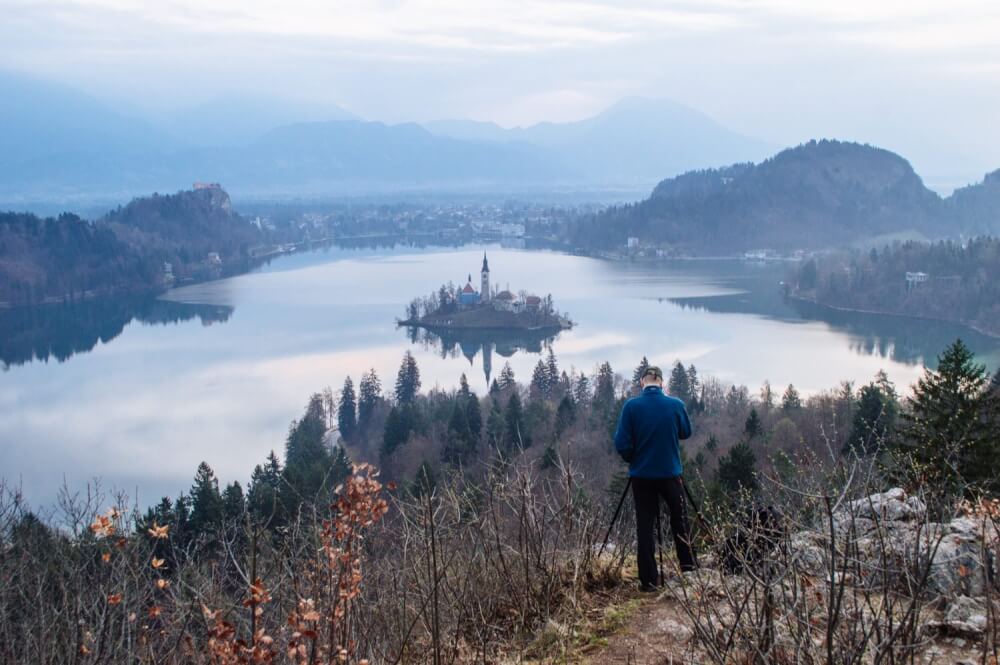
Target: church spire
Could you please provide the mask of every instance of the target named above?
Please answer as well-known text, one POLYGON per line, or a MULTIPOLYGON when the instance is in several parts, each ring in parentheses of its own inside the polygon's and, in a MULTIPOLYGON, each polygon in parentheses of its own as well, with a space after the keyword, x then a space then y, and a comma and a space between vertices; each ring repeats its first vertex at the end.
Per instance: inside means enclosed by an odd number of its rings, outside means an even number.
POLYGON ((481 274, 481 287, 480 294, 481 302, 487 303, 491 300, 490 285, 490 273, 486 256, 484 251, 483 264, 481 274))

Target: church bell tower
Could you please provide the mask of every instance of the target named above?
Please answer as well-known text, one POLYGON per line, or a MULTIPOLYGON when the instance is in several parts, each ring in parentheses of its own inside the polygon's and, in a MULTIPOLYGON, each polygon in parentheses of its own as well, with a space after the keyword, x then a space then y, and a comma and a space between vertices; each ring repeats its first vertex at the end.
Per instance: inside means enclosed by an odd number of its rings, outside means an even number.
POLYGON ((490 301, 490 286, 489 269, 486 255, 484 251, 483 263, 481 273, 481 285, 480 300, 482 303, 486 303, 490 301))

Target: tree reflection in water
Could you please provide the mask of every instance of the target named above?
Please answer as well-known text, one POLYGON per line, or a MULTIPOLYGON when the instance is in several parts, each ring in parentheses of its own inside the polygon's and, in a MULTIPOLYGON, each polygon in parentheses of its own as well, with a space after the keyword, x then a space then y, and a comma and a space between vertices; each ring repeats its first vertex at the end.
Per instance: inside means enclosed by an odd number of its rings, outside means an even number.
POLYGON ((106 343, 120 335, 126 326, 134 320, 147 324, 162 325, 181 322, 199 318, 203 325, 227 321, 234 311, 234 307, 219 305, 191 304, 163 300, 150 296, 100 299, 63 304, 13 308, 0 311, 0 360, 3 364, 3 369, 36 361, 48 361, 51 357, 63 363, 75 354, 91 351, 99 342, 106 343))

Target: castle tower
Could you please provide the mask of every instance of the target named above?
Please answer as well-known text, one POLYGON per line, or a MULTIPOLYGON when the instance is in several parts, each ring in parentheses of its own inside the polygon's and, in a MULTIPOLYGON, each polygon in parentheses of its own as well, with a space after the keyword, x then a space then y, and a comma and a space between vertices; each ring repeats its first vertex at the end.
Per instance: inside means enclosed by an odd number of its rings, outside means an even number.
POLYGON ((481 302, 486 303, 490 301, 490 286, 489 269, 486 255, 484 251, 483 263, 481 273, 481 289, 480 296, 481 302))

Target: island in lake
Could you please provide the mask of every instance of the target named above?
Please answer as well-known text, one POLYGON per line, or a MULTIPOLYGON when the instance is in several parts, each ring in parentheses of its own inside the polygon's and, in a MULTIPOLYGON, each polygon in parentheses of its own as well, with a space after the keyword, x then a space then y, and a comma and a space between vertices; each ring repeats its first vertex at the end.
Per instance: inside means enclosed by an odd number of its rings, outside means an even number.
POLYGON ((529 331, 539 333, 552 333, 571 328, 573 324, 569 317, 555 309, 551 295, 540 297, 522 290, 515 294, 508 287, 502 290, 491 288, 490 271, 487 258, 484 252, 479 291, 474 288, 470 274, 464 287, 460 288, 451 283, 444 285, 426 297, 414 299, 407 307, 406 318, 396 322, 402 326, 421 327, 434 332, 451 332, 463 330, 492 331, 529 331))

